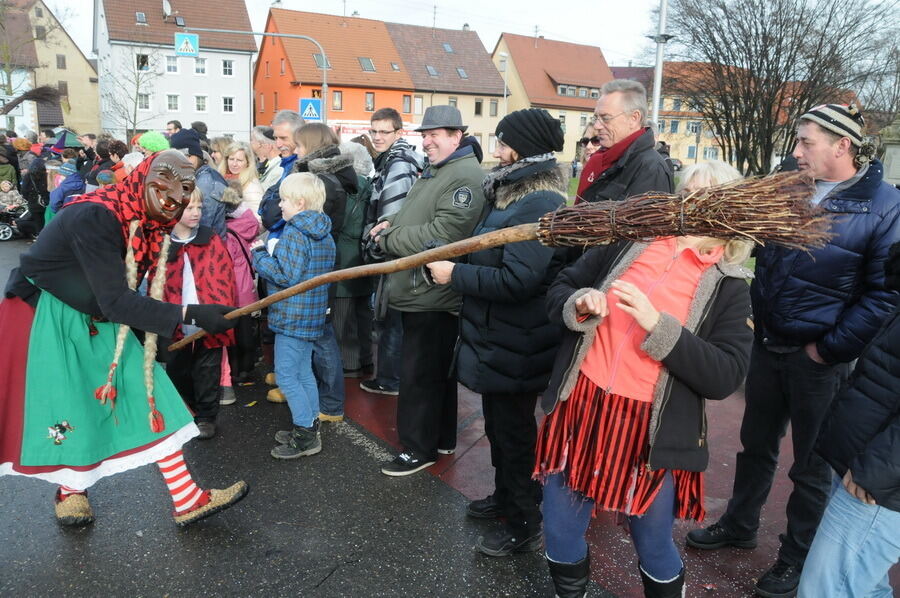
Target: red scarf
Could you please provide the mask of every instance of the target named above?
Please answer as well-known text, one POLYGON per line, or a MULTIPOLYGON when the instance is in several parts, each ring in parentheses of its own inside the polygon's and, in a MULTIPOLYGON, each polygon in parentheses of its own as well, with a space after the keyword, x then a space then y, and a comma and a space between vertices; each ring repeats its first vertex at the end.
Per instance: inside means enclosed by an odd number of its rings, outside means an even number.
POLYGON ((644 134, 647 128, 641 128, 626 138, 616 143, 610 148, 602 148, 594 153, 584 167, 579 183, 575 200, 575 205, 583 201, 583 192, 604 172, 619 160, 631 144, 644 134))
POLYGON ((178 221, 173 219, 170 223, 162 224, 146 218, 144 202, 145 181, 156 154, 149 155, 135 168, 133 172, 120 183, 104 187, 81 196, 65 206, 83 203, 97 203, 102 205, 115 215, 121 226, 123 248, 128 240, 130 223, 136 219, 142 224, 137 230, 132 244, 138 269, 138 280, 141 280, 146 272, 152 269, 160 253, 163 239, 178 221))

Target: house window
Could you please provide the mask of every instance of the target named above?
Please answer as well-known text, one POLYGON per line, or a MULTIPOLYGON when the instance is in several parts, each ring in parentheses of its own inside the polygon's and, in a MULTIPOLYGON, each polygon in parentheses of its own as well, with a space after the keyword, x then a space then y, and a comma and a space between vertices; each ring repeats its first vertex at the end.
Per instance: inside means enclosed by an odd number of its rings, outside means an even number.
POLYGON ((559 115, 558 119, 560 123, 562 131, 565 133, 566 129, 566 113, 562 112, 559 115))
POLYGON ((477 116, 482 116, 483 112, 483 100, 481 99, 476 99, 474 105, 474 115, 477 116))
POLYGON ((321 89, 312 89, 311 92, 311 97, 314 98, 321 98, 321 89))
POLYGON ((150 94, 146 93, 137 93, 137 106, 138 110, 146 111, 150 110, 150 94))
POLYGON ((587 92, 589 91, 585 88, 579 88, 578 91, 578 96, 583 98, 587 97, 587 92))
POLYGON ((491 99, 489 105, 489 116, 494 117, 498 115, 498 100, 494 99, 491 99))
POLYGON ((374 112, 375 108, 375 92, 365 92, 365 111, 370 112, 374 112))
POLYGON ((468 76, 465 70, 461 67, 457 67, 456 69, 458 74, 461 79, 466 79, 469 77, 468 76))
POLYGON ((198 75, 205 75, 207 71, 206 70, 206 58, 195 58, 195 68, 194 72, 198 75))
POLYGON ((673 102, 672 106, 672 110, 677 112, 682 110, 681 109, 682 105, 682 100, 680 99, 674 99, 673 102))
POLYGON ((265 61, 265 77, 269 77, 270 76, 269 61, 265 61))
POLYGON ((586 127, 588 118, 587 115, 583 114, 580 117, 580 126, 582 129, 586 127))
POLYGON ((390 64, 393 71, 395 71, 399 72, 400 70, 400 66, 399 64, 395 62, 391 62, 390 64))
POLYGON ((703 158, 706 160, 718 160, 718 147, 705 147, 703 153, 703 158))
POLYGON ((574 96, 576 95, 576 90, 575 86, 568 86, 566 91, 566 95, 575 97, 574 96))
POLYGON ((411 113, 411 107, 412 97, 409 95, 403 95, 402 104, 403 109, 401 110, 405 113, 411 113))
POLYGON ((687 155, 688 159, 696 159, 697 153, 697 148, 695 145, 691 145, 689 146, 688 147, 688 151, 687 155))
POLYGON ((342 111, 342 91, 332 91, 332 109, 338 111, 342 111))
POLYGON ((225 113, 234 113, 234 97, 222 97, 222 111, 225 113))
POLYGON ((437 77, 438 76, 438 72, 434 67, 430 65, 426 65, 426 70, 429 75, 433 77, 437 77))
POLYGON ((375 72, 376 70, 375 66, 371 58, 365 57, 357 57, 360 64, 361 68, 364 72, 375 72))
POLYGON ((283 75, 286 73, 286 66, 285 59, 281 57, 280 64, 280 74, 283 75))
POLYGON ((222 60, 222 76, 233 76, 234 72, 234 61, 230 59, 222 60))
POLYGON ((448 105, 452 106, 453 107, 458 107, 458 101, 457 97, 449 97, 448 100, 448 105))
POLYGON ((35 7, 35 16, 38 17, 42 17, 43 15, 42 9, 39 7, 35 7))
POLYGON ((175 20, 176 26, 181 27, 185 27, 185 22, 183 17, 181 16, 175 15, 175 20))
POLYGON ((195 110, 198 112, 203 112, 203 113, 207 112, 207 96, 203 95, 195 96, 195 110))
POLYGON ((595 99, 599 98, 599 89, 594 88, 590 90, 590 98, 595 99))
POLYGON ((672 134, 678 133, 679 129, 679 122, 681 121, 676 120, 672 120, 670 124, 669 132, 672 134))
POLYGON ((63 96, 68 96, 68 94, 67 81, 58 81, 58 90, 60 95, 63 96))
POLYGON ((417 94, 414 98, 414 114, 420 115, 423 113, 424 105, 423 96, 417 94))
POLYGON ((57 69, 62 70, 66 70, 66 55, 62 54, 57 54, 56 59, 57 69))
POLYGON ((178 73, 178 56, 166 56, 166 73, 178 73))
POLYGON ((660 133, 665 133, 666 129, 666 121, 661 119, 658 123, 657 130, 660 133))
POLYGON ((564 85, 559 85, 558 88, 558 94, 561 95, 566 95, 566 91, 567 87, 564 85))
POLYGON ((273 112, 277 112, 279 108, 278 107, 279 104, 278 99, 278 93, 276 90, 273 94, 273 112))
POLYGON ((148 23, 147 24, 146 14, 143 12, 135 12, 135 14, 136 24, 141 25, 147 25, 148 23))
POLYGON ((35 39, 40 40, 44 40, 46 37, 46 28, 43 26, 36 26, 35 29, 35 39))
POLYGON ((488 147, 488 153, 493 154, 496 150, 497 140, 495 134, 489 134, 488 147))
POLYGON ((453 53, 453 49, 450 43, 444 43, 442 44, 444 51, 448 53, 453 53))
POLYGON ((480 147, 482 144, 482 134, 480 133, 474 133, 473 136, 480 147))
POLYGON ((149 62, 149 56, 145 54, 136 54, 136 66, 137 70, 144 71, 148 71, 150 67, 149 62))
POLYGON ((313 55, 316 67, 320 69, 325 68, 329 69, 332 68, 329 61, 319 53, 314 53, 313 55))
POLYGON ((261 113, 265 112, 265 102, 264 98, 265 98, 264 94, 260 93, 258 102, 259 108, 259 112, 261 113))
POLYGON ((167 94, 166 99, 167 97, 167 111, 179 111, 179 95, 175 94, 167 94))
POLYGON ((692 134, 696 134, 700 132, 701 128, 701 123, 698 121, 690 121, 687 125, 687 131, 692 134))

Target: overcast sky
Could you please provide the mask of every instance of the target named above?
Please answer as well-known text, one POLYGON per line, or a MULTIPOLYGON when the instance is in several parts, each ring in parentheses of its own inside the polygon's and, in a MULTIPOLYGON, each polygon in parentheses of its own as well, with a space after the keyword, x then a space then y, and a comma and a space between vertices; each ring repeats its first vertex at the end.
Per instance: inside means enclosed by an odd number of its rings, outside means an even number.
MULTIPOLYGON (((537 25, 539 34, 553 39, 600 46, 610 65, 623 66, 633 59, 635 66, 648 56, 647 49, 652 43, 644 36, 657 30, 650 11, 659 4, 657 0, 632 0, 628 2, 605 0, 569 0, 558 3, 546 0, 440 0, 434 1, 406 0, 282 0, 280 6, 287 9, 350 15, 356 10, 360 17, 429 27, 434 22, 440 28, 461 28, 465 22, 478 33, 488 52, 492 51, 501 32, 533 36, 537 25)), ((65 27, 85 53, 90 55, 93 0, 44 0, 57 15, 69 7, 65 27)), ((271 0, 245 0, 254 30, 263 30, 271 0)), ((148 9, 155 4, 161 5, 161 0, 145 0, 148 9)))

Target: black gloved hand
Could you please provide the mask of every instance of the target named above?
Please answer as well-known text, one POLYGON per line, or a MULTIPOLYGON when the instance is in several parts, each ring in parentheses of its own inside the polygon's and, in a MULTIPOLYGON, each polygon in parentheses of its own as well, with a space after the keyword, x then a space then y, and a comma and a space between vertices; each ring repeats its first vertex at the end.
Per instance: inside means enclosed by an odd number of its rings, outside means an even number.
POLYGON ((187 306, 184 323, 200 327, 210 334, 218 334, 226 331, 234 327, 237 323, 237 318, 233 319, 225 319, 224 315, 232 311, 237 308, 228 306, 215 304, 193 304, 187 306))

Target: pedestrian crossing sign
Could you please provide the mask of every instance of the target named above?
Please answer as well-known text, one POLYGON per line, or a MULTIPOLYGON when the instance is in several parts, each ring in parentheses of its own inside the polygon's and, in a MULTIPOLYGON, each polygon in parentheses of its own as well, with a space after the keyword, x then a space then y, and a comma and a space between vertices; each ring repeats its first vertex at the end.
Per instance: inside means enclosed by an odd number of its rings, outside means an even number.
POLYGON ((300 113, 303 119, 308 122, 322 122, 322 102, 320 98, 302 98, 300 101, 300 113))
POLYGON ((199 53, 199 38, 198 34, 178 33, 174 33, 174 45, 176 55, 183 56, 198 57, 199 53))

